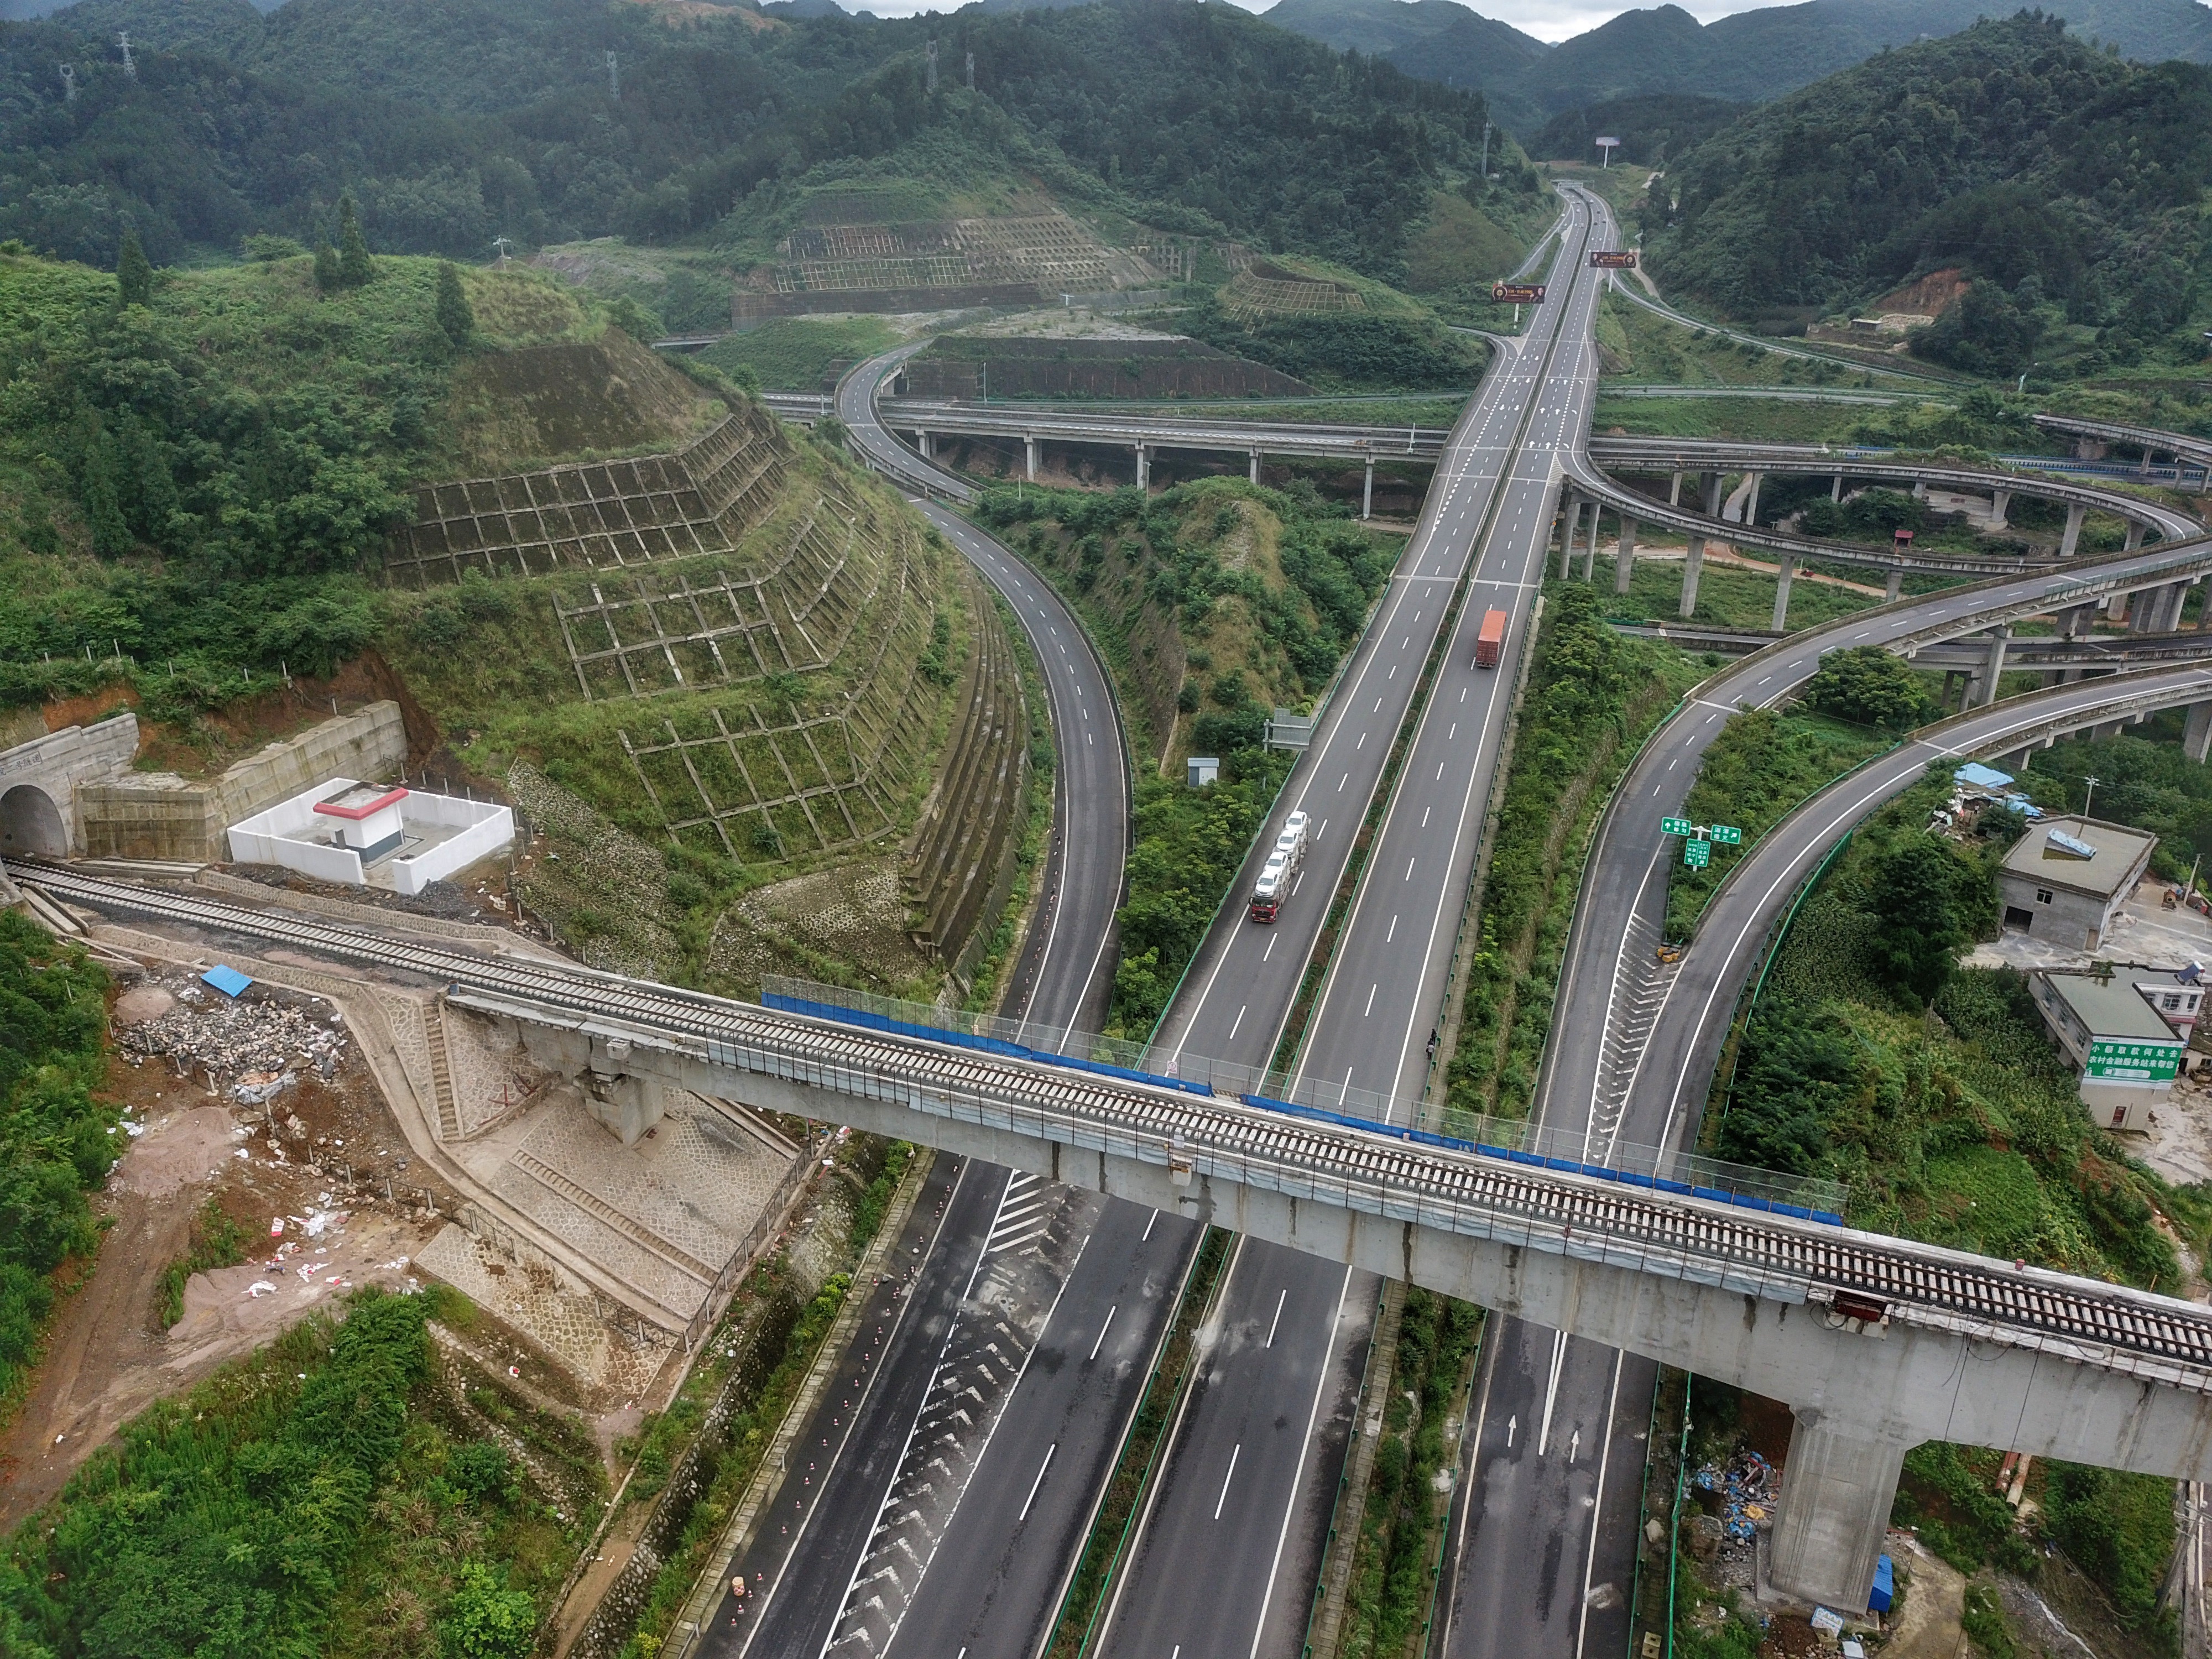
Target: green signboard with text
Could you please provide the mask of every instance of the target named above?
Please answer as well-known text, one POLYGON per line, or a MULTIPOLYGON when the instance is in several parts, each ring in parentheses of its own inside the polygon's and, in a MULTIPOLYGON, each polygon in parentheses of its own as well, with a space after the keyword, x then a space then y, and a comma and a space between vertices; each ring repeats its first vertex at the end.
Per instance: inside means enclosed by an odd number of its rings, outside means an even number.
POLYGON ((1686 842, 1684 848, 1684 863, 1691 868, 1704 868, 1709 864, 1711 857, 1711 843, 1700 839, 1694 839, 1686 842))
POLYGON ((1676 817, 1663 817, 1662 826, 1662 833, 1665 835, 1688 836, 1692 833, 1694 826, 1688 819, 1676 817))
POLYGON ((2111 1039, 2092 1040, 2085 1067, 2086 1079, 2122 1082, 2170 1082, 2176 1075, 2183 1048, 2181 1043, 2111 1039))

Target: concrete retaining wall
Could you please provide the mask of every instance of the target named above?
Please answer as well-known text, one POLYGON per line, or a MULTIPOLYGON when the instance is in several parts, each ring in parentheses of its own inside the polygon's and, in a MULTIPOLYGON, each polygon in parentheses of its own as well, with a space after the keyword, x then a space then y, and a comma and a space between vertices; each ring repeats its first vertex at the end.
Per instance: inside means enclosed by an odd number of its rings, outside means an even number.
POLYGON ((88 856, 216 862, 228 857, 227 826, 336 775, 382 780, 396 776, 406 760, 406 739, 400 708, 386 700, 350 715, 335 717, 239 762, 215 780, 187 780, 167 773, 132 775, 79 787, 79 846, 88 856))

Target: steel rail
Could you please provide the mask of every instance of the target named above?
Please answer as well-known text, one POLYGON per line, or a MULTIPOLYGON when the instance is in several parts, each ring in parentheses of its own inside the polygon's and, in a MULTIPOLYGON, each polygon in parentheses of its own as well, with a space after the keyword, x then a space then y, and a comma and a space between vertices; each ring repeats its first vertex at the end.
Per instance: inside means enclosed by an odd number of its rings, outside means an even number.
POLYGON ((508 959, 90 876, 44 863, 10 861, 9 873, 54 897, 150 920, 268 940, 432 980, 465 1006, 674 1051, 697 1060, 1226 1180, 1443 1231, 1785 1301, 1864 1309, 1942 1326, 1965 1320, 1986 1340, 2063 1344, 2081 1363, 2155 1375, 2172 1384, 2212 1391, 2212 1310, 2165 1297, 1791 1217, 1524 1163, 1522 1158, 1421 1144, 1383 1132, 1316 1123, 1260 1106, 853 1028, 586 968, 508 959))

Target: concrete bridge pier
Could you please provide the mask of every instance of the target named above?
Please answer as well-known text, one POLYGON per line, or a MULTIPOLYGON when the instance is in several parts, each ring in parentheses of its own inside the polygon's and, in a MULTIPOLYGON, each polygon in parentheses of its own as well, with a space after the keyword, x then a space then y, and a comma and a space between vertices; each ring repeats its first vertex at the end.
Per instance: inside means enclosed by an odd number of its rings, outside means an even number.
POLYGON ((1639 522, 1632 518, 1624 517, 1620 520, 1620 537, 1615 562, 1614 591, 1618 595, 1629 592, 1632 577, 1635 538, 1639 522))
POLYGON ((1970 694, 1970 706, 1985 706, 1995 702, 1999 695, 1999 686, 2011 633, 2009 627, 2000 627, 1990 636, 1987 661, 1977 673, 1976 687, 1979 696, 1970 694))
POLYGON ((1261 451, 1255 447, 1249 450, 1249 482, 1255 487, 1261 483, 1261 451))
POLYGON ((1866 1606, 1905 1454, 1913 1443, 1840 1425, 1817 1409, 1795 1412, 1784 1481, 1771 1544, 1770 1581, 1795 1595, 1824 1605, 1858 1611, 1866 1606))
POLYGON ((1682 471, 1678 470, 1673 472, 1668 504, 1671 506, 1679 506, 1682 484, 1686 475, 1682 471))
POLYGON ((1149 447, 1141 441, 1134 445, 1136 476, 1136 487, 1141 489, 1148 489, 1150 485, 1151 453, 1149 447))
POLYGON ((2058 556, 2063 558, 2070 558, 2075 555, 2079 536, 2086 514, 2086 507, 2079 502, 2069 506, 2058 556))
POLYGON ((1566 580, 1571 574, 1571 565, 1584 502, 1579 495, 1570 495, 1567 499, 1562 526, 1560 550, 1559 575, 1561 580, 1566 580))
MULTIPOLYGON (((1370 458, 1365 462, 1360 518, 1363 521, 1371 518, 1371 504, 1375 470, 1373 459, 1370 458)), ((1256 452, 1253 467, 1256 472, 1256 452)))
POLYGON ((2106 615, 2108 621, 2117 623, 2126 620, 2130 613, 2131 596, 2125 592, 2117 592, 2112 595, 2106 607, 2106 615))
POLYGON ((1590 516, 1583 550, 1581 579, 1586 582, 1593 580, 1595 548, 1597 544, 1602 510, 1601 504, 1594 501, 1591 504, 1590 516))
POLYGON ((1885 603, 1895 602, 1900 596, 1904 572, 1901 567, 1893 567, 1887 572, 1885 586, 1885 603))
POLYGON ((2093 621, 2095 607, 2092 605, 2069 607, 2059 614, 2059 637, 2069 641, 2079 638, 2093 621))
POLYGON ((2212 756, 2212 701, 2190 705, 2187 709, 2183 744, 2185 756, 2192 761, 2204 764, 2212 756))
POLYGON ((1777 592, 1775 597, 1771 628, 1778 632, 1787 631, 1787 616, 1791 583, 1796 566, 1795 556, 1785 554, 1780 557, 1777 592))
POLYGON ((1744 505, 1742 522, 1748 527, 1756 527, 1759 493, 1763 474, 1754 471, 1748 474, 1749 491, 1744 505))
POLYGON ((1695 607, 1706 538, 1700 534, 1693 533, 1689 537, 1679 601, 1679 616, 1686 620, 1691 617, 1695 607))
POLYGON ((921 455, 925 459, 934 460, 936 455, 934 434, 927 429, 917 428, 917 446, 921 455))
POLYGON ((2142 544, 2145 526, 2139 521, 2130 520, 2126 525, 2123 551, 2135 551, 2142 544))
POLYGON ((1033 434, 1025 434, 1024 441, 1026 476, 1029 482, 1035 482, 1037 477, 1041 447, 1040 441, 1033 434))
POLYGON ((1720 517, 1724 477, 1720 472, 1710 472, 1703 475, 1702 499, 1704 514, 1710 518, 1720 517))
POLYGON ((2011 493, 2010 489, 1996 489, 1992 492, 1990 512, 1987 527, 1992 532, 2008 528, 2008 512, 2011 493))
POLYGON ((1844 475, 1838 472, 1832 476, 1831 501, 1840 502, 1844 479, 1844 475))

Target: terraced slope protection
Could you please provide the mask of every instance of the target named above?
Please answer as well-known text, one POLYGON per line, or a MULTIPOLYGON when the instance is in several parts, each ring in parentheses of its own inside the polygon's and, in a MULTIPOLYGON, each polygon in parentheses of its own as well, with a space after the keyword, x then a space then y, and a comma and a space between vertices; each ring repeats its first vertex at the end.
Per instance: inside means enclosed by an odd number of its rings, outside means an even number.
POLYGON ((624 864, 587 880, 569 853, 560 874, 586 928, 639 920, 637 953, 664 960, 684 930, 681 915, 771 882, 870 860, 897 878, 889 937, 906 939, 906 969, 918 975, 971 969, 1012 887, 1027 801, 1029 714, 1014 648, 989 596, 939 536, 894 497, 809 443, 796 447, 773 415, 741 404, 687 447, 663 454, 565 465, 420 488, 416 519, 387 550, 386 580, 416 593, 413 643, 428 648, 404 667, 446 725, 488 726, 487 757, 520 759, 635 836, 624 864), (666 902, 645 872, 656 855, 668 865, 666 902))

